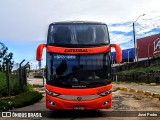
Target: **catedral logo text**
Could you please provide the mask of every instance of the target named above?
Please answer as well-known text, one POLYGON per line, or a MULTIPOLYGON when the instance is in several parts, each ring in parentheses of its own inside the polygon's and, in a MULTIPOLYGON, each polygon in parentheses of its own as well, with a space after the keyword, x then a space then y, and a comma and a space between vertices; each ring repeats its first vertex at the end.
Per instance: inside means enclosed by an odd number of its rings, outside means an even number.
POLYGON ((153 52, 154 56, 160 56, 160 38, 157 38, 154 42, 154 54, 153 52))
POLYGON ((86 49, 65 49, 64 52, 88 52, 88 50, 86 49))

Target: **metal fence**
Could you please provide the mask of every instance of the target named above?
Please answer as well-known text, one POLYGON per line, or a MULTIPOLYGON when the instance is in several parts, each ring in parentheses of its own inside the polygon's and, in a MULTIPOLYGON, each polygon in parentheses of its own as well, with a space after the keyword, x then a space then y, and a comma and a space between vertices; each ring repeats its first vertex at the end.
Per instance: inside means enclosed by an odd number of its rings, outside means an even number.
MULTIPOLYGON (((11 73, 10 73, 9 68, 9 64, 6 64, 6 72, 5 70, 6 76, 6 86, 8 95, 10 95, 11 91, 10 89, 11 89, 11 82, 10 84, 11 79, 10 76, 11 78, 10 74, 15 74, 14 75, 14 78, 15 76, 17 81, 14 81, 19 84, 15 86, 19 88, 12 88, 13 89, 17 89, 21 92, 25 91, 24 90, 24 86, 28 85, 27 84, 27 73, 28 75, 27 70, 27 66, 29 63, 28 61, 23 67, 22 64, 25 60, 24 60, 19 64, 19 68, 16 70, 15 70, 11 73)), ((13 84, 13 79, 12 82, 13 84)))

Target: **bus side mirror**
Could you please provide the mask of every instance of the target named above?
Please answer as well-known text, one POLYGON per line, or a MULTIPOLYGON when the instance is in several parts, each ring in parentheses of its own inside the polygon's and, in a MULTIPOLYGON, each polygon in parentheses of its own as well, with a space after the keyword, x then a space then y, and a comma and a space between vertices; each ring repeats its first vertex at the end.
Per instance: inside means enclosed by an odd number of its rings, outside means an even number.
POLYGON ((114 47, 116 51, 116 59, 117 63, 123 62, 122 61, 122 50, 119 45, 115 44, 111 44, 111 47, 114 47))
POLYGON ((40 44, 37 49, 36 58, 37 61, 41 61, 42 59, 42 55, 44 47, 46 47, 46 44, 40 44))

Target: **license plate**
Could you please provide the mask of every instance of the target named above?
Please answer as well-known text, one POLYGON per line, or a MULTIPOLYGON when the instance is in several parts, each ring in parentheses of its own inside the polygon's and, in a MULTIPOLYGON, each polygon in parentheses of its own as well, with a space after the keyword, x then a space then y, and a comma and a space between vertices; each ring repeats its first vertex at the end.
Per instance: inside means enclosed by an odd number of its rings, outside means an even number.
POLYGON ((84 107, 80 107, 76 106, 78 107, 74 107, 75 110, 84 110, 84 107))

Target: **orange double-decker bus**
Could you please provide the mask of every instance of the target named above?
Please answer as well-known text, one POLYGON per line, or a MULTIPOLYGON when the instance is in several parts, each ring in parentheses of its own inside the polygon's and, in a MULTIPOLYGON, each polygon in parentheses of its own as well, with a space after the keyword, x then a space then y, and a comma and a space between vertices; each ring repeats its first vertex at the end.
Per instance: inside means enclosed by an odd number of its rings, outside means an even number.
POLYGON ((111 72, 111 61, 110 57, 111 47, 114 47, 116 51, 116 56, 117 62, 122 62, 122 52, 120 47, 116 44, 110 44, 108 29, 106 24, 97 22, 56 22, 49 25, 48 33, 47 44, 40 44, 37 49, 37 56, 36 58, 39 62, 42 58, 43 48, 46 48, 46 108, 53 110, 56 109, 107 109, 112 107, 112 95, 111 72))

